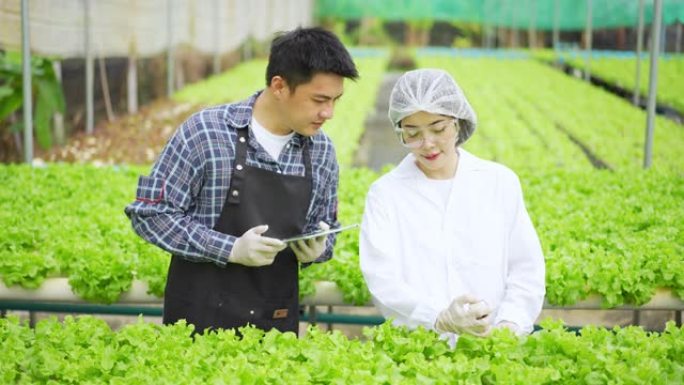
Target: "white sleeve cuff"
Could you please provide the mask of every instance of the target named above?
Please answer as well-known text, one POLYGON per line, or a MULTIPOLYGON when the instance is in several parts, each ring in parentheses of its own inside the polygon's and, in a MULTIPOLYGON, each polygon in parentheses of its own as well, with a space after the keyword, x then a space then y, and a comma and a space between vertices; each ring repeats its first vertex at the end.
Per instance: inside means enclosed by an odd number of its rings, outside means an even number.
POLYGON ((416 326, 421 325, 427 329, 431 330, 435 330, 435 324, 440 310, 436 308, 433 304, 420 304, 412 311, 410 318, 416 324, 411 326, 416 326))
POLYGON ((525 333, 531 333, 533 330, 533 324, 534 320, 530 320, 528 315, 523 311, 517 310, 512 306, 506 306, 504 303, 500 308, 498 312, 495 320, 493 325, 497 325, 499 322, 506 321, 512 322, 519 326, 521 331, 525 333))

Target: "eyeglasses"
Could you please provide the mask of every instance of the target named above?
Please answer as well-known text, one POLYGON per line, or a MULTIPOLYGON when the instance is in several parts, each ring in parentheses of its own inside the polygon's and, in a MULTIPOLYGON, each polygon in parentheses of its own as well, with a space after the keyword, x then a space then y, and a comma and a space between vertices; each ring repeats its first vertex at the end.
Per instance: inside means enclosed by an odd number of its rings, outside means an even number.
POLYGON ((401 143, 404 147, 411 148, 420 148, 424 143, 427 137, 430 137, 433 143, 445 143, 457 137, 459 129, 458 121, 455 119, 445 119, 423 127, 410 127, 402 128, 398 126, 394 129, 399 137, 401 143))

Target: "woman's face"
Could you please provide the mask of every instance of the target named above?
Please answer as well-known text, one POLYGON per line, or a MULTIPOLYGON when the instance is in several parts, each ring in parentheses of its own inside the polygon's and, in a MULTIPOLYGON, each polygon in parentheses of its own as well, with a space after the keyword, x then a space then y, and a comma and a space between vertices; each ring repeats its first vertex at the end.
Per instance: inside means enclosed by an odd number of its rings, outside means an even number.
POLYGON ((452 117, 420 111, 404 118, 401 122, 401 134, 404 142, 417 159, 418 166, 429 178, 438 179, 449 179, 455 174, 457 158, 456 145, 458 138, 458 129, 457 120, 452 117))

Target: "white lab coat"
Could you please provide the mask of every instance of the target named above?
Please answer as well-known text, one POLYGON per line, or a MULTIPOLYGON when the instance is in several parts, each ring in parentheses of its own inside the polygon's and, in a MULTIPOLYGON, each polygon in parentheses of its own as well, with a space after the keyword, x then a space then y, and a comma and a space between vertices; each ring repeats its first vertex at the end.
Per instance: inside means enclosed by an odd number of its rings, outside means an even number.
POLYGON ((415 158, 411 153, 393 170, 373 183, 367 195, 360 240, 360 264, 374 303, 384 317, 394 317, 394 323, 414 328, 420 325, 433 330, 437 315, 450 304, 453 299, 463 294, 471 294, 486 301, 494 311, 490 318, 493 325, 504 320, 514 322, 525 332, 531 332, 535 321, 541 310, 545 293, 545 273, 544 260, 539 240, 526 210, 519 181, 514 172, 502 165, 480 159, 459 147, 459 163, 446 207, 434 200, 424 174, 415 164, 415 158))

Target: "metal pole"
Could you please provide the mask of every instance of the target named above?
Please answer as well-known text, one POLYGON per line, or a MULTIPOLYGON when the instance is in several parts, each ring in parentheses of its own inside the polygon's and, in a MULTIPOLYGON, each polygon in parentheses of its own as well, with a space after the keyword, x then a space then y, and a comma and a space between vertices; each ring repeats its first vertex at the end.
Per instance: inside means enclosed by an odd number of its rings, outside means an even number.
POLYGON ((652 28, 652 40, 650 56, 649 87, 647 106, 647 125, 645 142, 644 161, 644 168, 650 168, 652 161, 652 153, 654 130, 655 111, 657 88, 658 56, 662 19, 662 0, 654 0, 654 6, 652 28))
POLYGON ((559 13, 560 11, 559 0, 555 0, 554 2, 554 6, 553 37, 553 47, 556 52, 559 48, 560 41, 559 20, 559 13))
POLYGON ((516 10, 519 8, 513 7, 511 15, 512 14, 511 28, 510 30, 512 34, 512 48, 518 48, 518 37, 517 14, 516 10))
MULTIPOLYGON (((329 305, 327 307, 327 313, 329 314, 333 314, 333 306, 329 305)), ((327 331, 332 331, 333 329, 333 324, 329 322, 328 324, 327 322, 327 331)))
MULTIPOLYGON (((65 140, 64 121, 64 117, 61 112, 56 112, 53 117, 54 128, 55 142, 60 145, 64 144, 65 140)), ((58 82, 61 88, 62 86, 63 88, 62 81, 61 61, 57 60, 53 60, 53 69, 58 82)))
POLYGON ((529 8, 529 12, 531 12, 530 19, 528 26, 528 49, 532 49, 536 48, 536 0, 529 0, 528 6, 529 8))
POLYGON ((129 52, 127 72, 127 108, 129 115, 138 112, 138 91, 137 68, 137 50, 135 42, 133 40, 129 47, 129 52))
POLYGON ((661 31, 662 31, 660 35, 661 39, 660 44, 660 52, 665 53, 667 52, 667 27, 665 23, 661 23, 661 31))
POLYGON ((21 7, 22 29, 22 62, 23 106, 24 128, 24 159, 26 163, 32 163, 33 155, 33 131, 32 108, 32 79, 31 64, 30 41, 29 8, 28 0, 22 0, 21 7))
POLYGON ((641 323, 641 313, 639 309, 633 311, 633 316, 632 325, 639 326, 641 323))
POLYGON ((174 91, 174 77, 175 73, 174 62, 173 35, 172 36, 173 28, 173 0, 167 0, 167 96, 170 98, 174 91))
POLYGON ((251 16, 252 11, 251 6, 252 2, 248 0, 245 4, 247 9, 244 16, 248 22, 248 28, 247 26, 248 31, 246 35, 245 41, 243 43, 243 60, 250 60, 252 57, 251 43, 252 31, 253 26, 252 23, 252 14, 251 16))
POLYGON ((29 311, 29 327, 33 329, 35 328, 37 321, 36 313, 33 311, 29 311))
POLYGON ((94 60, 91 47, 91 35, 90 0, 84 0, 84 40, 85 44, 84 48, 85 52, 86 80, 85 88, 86 100, 86 133, 91 135, 93 131, 94 121, 94 60))
POLYGON ((496 48, 501 48, 505 45, 503 43, 505 40, 503 25, 503 5, 499 5, 497 14, 496 37, 496 48))
POLYGON ((640 83, 641 61, 641 57, 643 46, 644 15, 644 0, 639 0, 638 17, 637 41, 636 52, 636 76, 632 102, 635 106, 639 106, 640 96, 640 83))
POLYGON ((675 45, 675 53, 677 54, 681 53, 682 32, 682 24, 681 22, 677 22, 676 26, 675 45))
POLYGON ((112 122, 115 118, 112 107, 107 75, 105 59, 100 52, 98 59, 100 79, 102 89, 103 99, 104 99, 107 116, 109 122, 112 122))
MULTIPOLYGON (((487 36, 488 24, 486 16, 486 12, 483 12, 482 16, 482 20, 480 25, 481 27, 481 47, 483 48, 487 48, 487 36)), ((487 5, 487 0, 484 0, 482 6, 483 9, 486 9, 487 5)))
POLYGON ((316 306, 314 305, 310 305, 309 307, 308 322, 313 325, 316 325, 317 319, 317 315, 316 306))
POLYGON ((492 15, 491 10, 491 2, 488 0, 484 0, 482 17, 483 23, 482 25, 483 29, 483 48, 488 49, 493 49, 494 28, 495 28, 494 22, 495 18, 489 15, 492 15))
POLYGON ((586 22, 586 28, 585 32, 586 38, 586 43, 585 66, 584 77, 585 81, 589 81, 591 76, 590 73, 591 60, 592 42, 592 0, 586 0, 587 9, 586 22))

